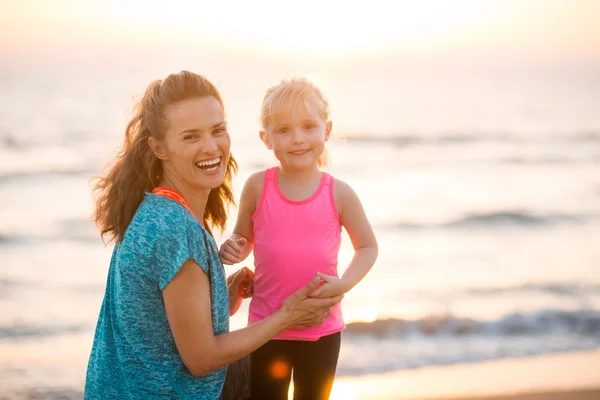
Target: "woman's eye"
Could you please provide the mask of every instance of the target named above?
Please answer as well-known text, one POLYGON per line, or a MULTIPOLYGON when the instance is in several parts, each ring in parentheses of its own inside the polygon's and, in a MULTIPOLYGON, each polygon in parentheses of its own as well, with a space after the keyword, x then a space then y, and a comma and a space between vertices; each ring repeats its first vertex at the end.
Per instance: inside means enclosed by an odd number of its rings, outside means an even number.
POLYGON ((218 134, 222 133, 226 131, 226 128, 222 127, 223 128, 218 128, 213 131, 213 134, 218 134))
POLYGON ((189 140, 194 139, 198 136, 196 135, 186 135, 185 137, 184 135, 184 140, 189 140))

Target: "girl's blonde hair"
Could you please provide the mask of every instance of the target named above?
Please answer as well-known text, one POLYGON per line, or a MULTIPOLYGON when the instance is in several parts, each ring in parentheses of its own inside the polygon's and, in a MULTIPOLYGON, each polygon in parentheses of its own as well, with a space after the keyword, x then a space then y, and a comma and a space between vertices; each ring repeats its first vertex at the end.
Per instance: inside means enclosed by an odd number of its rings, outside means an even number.
MULTIPOLYGON (((316 108, 321 119, 325 122, 329 121, 330 110, 328 101, 322 92, 316 85, 306 78, 302 77, 297 77, 289 79, 284 79, 278 84, 268 89, 265 94, 262 105, 260 115, 260 119, 263 130, 267 131, 270 124, 274 118, 282 116, 288 116, 294 108, 300 105, 307 107, 312 106, 316 108)), ((329 158, 326 148, 318 159, 318 167, 324 167, 329 165, 329 158)))
MULTIPOLYGON (((95 208, 93 219, 99 228, 103 239, 107 235, 110 241, 121 242, 128 226, 147 192, 157 187, 162 178, 162 163, 153 153, 148 144, 148 138, 163 139, 167 124, 165 110, 167 106, 191 98, 213 96, 223 108, 223 102, 217 88, 203 76, 186 71, 181 71, 162 80, 156 80, 149 85, 144 95, 135 107, 133 116, 126 128, 124 142, 120 151, 106 175, 98 178, 94 186, 95 208)), ((223 183, 217 188, 211 189, 203 218, 208 227, 215 227, 224 231, 228 207, 235 204, 232 187, 232 176, 237 170, 237 164, 234 158, 230 156, 223 183)))

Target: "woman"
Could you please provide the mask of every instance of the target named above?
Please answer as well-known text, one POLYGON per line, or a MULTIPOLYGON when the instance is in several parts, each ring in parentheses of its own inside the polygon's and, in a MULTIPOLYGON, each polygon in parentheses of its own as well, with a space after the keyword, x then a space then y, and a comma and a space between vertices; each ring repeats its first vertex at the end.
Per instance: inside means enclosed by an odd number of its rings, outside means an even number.
POLYGON ((105 295, 100 313, 87 372, 85 399, 144 399, 169 398, 218 399, 226 375, 226 366, 255 350, 272 338, 290 327, 315 325, 323 321, 342 296, 326 299, 310 299, 307 295, 319 285, 318 277, 286 299, 278 311, 258 324, 229 333, 229 316, 238 309, 243 297, 252 294, 252 272, 246 269, 239 270, 227 283, 211 229, 225 228, 227 206, 233 204, 231 180, 237 166, 230 154, 230 141, 221 98, 216 88, 202 76, 184 71, 150 84, 127 127, 123 148, 109 172, 95 185, 97 194, 95 220, 103 235, 116 243, 111 261, 105 295))

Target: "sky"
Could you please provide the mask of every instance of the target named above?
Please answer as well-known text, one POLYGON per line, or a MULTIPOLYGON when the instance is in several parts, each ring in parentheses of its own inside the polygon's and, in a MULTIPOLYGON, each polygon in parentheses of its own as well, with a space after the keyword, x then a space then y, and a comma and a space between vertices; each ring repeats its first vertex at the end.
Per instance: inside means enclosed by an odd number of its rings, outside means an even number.
POLYGON ((408 58, 431 57, 467 57, 503 59, 515 62, 521 59, 584 62, 600 60, 600 0, 402 0, 394 1, 312 0, 294 1, 272 0, 237 1, 132 0, 128 1, 54 0, 0 0, 0 50, 2 57, 11 60, 56 57, 95 57, 126 52, 149 54, 166 50, 182 52, 201 49, 223 53, 248 52, 274 54, 284 57, 324 60, 342 57, 377 57, 387 54, 402 54, 408 58))

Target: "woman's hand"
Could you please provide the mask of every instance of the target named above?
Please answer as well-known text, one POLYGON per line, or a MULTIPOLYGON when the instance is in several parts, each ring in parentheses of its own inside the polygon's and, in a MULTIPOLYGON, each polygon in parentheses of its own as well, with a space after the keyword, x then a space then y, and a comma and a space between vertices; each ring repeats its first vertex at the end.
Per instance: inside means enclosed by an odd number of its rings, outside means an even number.
POLYGON ((247 253, 249 253, 247 246, 251 245, 246 238, 237 235, 233 235, 223 243, 219 251, 219 256, 223 264, 227 265, 231 265, 239 263, 243 261, 247 257, 247 253))
POLYGON ((326 275, 319 272, 318 271, 317 275, 323 283, 315 290, 309 294, 310 297, 317 298, 327 298, 344 294, 350 290, 349 286, 343 278, 339 278, 335 276, 326 275))
POLYGON ((254 272, 247 267, 243 267, 228 277, 227 281, 230 303, 230 315, 234 315, 239 309, 244 298, 245 299, 253 296, 253 292, 254 272))
POLYGON ((304 287, 286 298, 282 305, 281 310, 288 314, 289 327, 310 327, 324 322, 326 318, 330 315, 332 307, 337 304, 343 299, 342 295, 335 296, 327 298, 313 298, 309 297, 310 293, 317 289, 321 279, 317 277, 312 280, 304 287))

